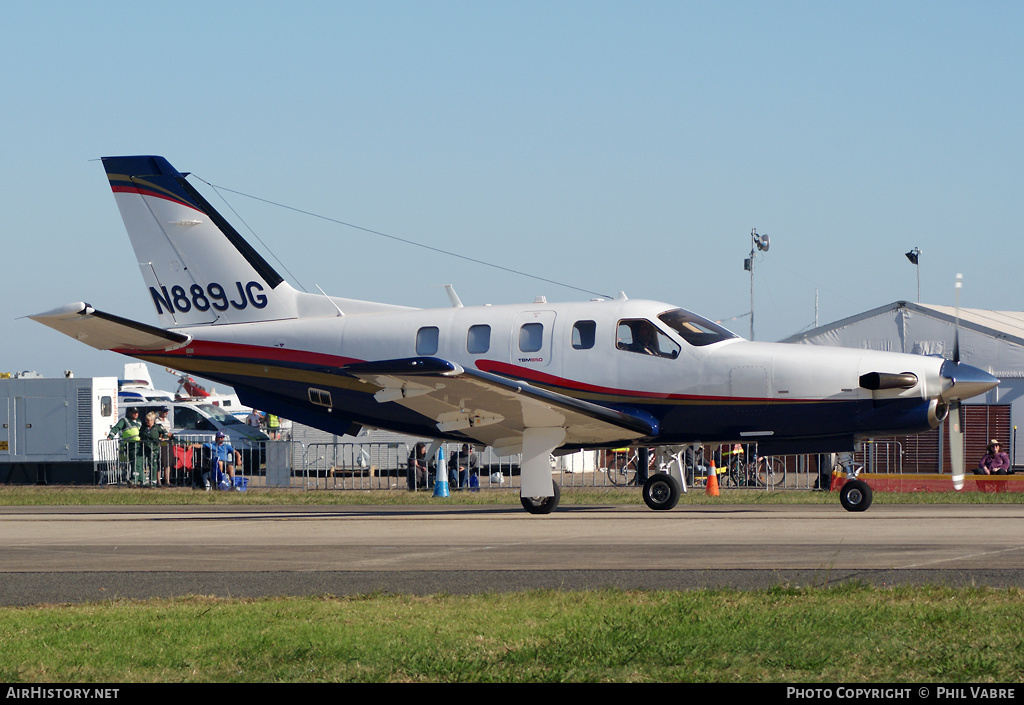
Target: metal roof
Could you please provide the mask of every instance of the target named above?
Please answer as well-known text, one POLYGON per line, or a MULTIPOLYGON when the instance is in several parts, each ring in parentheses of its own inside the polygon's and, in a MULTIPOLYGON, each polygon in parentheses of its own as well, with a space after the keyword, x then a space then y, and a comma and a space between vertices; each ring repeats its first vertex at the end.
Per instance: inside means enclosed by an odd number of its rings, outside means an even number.
MULTIPOLYGON (((915 312, 954 324, 956 317, 956 308, 949 306, 898 301, 790 336, 779 342, 800 342, 816 336, 823 332, 847 327, 855 323, 902 310, 915 312)), ((1011 340, 1024 346, 1024 312, 960 308, 960 326, 994 337, 1011 340)))

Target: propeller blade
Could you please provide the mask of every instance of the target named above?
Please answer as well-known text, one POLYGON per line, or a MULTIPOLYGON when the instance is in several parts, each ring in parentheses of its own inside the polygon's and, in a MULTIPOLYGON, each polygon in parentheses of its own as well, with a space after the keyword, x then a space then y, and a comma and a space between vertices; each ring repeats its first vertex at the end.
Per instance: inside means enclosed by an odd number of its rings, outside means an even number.
POLYGON ((964 408, 959 400, 952 402, 950 411, 949 438, 949 448, 952 471, 952 478, 954 489, 958 491, 962 490, 964 486, 965 468, 964 428, 964 408))
POLYGON ((959 324, 960 314, 960 295, 962 287, 963 278, 961 273, 956 274, 955 291, 955 332, 953 358, 953 362, 957 364, 960 360, 959 339, 960 322, 959 324))

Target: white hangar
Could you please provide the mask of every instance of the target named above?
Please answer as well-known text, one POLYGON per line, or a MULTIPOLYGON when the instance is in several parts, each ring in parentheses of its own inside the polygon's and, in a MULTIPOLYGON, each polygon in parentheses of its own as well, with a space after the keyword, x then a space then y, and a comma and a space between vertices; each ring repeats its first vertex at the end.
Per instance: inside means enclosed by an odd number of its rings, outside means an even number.
MULTIPOLYGON (((1016 430, 1019 421, 1024 421, 1024 312, 979 310, 960 308, 960 355, 962 361, 993 374, 1001 380, 1000 385, 986 394, 965 402, 965 440, 968 472, 975 467, 990 439, 998 439, 1009 454, 1014 465, 1024 465, 1024 438, 1018 444, 1016 430)), ((952 307, 898 301, 788 338, 780 342, 835 346, 941 356, 952 359, 956 324, 956 310, 952 307)), ((940 429, 918 436, 895 439, 902 446, 903 472, 937 472, 941 466, 949 473, 948 453, 944 451, 948 420, 940 429)))

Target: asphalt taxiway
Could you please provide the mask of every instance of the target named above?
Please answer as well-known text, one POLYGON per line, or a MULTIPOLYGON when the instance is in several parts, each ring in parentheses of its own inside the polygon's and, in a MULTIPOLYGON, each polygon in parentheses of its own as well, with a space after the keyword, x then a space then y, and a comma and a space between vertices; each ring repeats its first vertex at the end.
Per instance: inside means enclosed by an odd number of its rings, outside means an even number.
POLYGON ((863 514, 850 514, 838 506, 734 505, 683 507, 665 513, 632 506, 565 506, 548 516, 532 516, 515 507, 442 505, 386 507, 334 506, 216 507, 0 507, 0 604, 19 605, 197 594, 241 597, 382 592, 449 593, 496 592, 536 588, 565 589, 601 588, 684 589, 724 586, 751 588, 778 585, 823 585, 851 581, 875 584, 1024 585, 1024 505, 876 505, 863 514))

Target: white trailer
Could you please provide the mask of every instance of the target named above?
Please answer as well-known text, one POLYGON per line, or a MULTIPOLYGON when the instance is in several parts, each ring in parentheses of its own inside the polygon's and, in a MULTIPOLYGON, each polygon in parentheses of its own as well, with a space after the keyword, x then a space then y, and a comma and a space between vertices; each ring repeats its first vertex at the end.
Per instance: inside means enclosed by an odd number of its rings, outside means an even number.
POLYGON ((94 484, 97 479, 107 434, 117 420, 118 383, 116 377, 75 378, 13 377, 4 374, 0 379, 0 484, 94 484))

